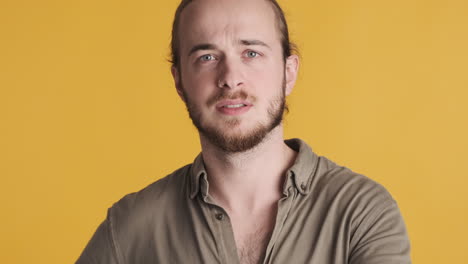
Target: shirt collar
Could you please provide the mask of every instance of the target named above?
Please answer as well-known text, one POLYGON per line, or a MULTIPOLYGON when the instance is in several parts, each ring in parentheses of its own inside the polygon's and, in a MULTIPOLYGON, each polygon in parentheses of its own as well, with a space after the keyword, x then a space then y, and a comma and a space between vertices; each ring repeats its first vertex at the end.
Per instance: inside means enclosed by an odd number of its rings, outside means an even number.
MULTIPOLYGON (((310 186, 312 178, 316 170, 318 161, 318 157, 306 143, 298 138, 285 140, 286 144, 298 153, 295 162, 288 170, 286 174, 287 176, 285 180, 283 191, 285 195, 288 195, 288 189, 292 186, 297 189, 300 193, 304 195, 310 192, 310 186)), ((201 152, 195 159, 190 170, 190 198, 193 199, 200 190, 204 200, 208 195, 209 183, 208 183, 206 170, 204 164, 201 152)))
POLYGON ((302 195, 308 194, 310 191, 311 182, 317 168, 319 158, 305 142, 296 138, 294 139, 285 140, 285 143, 294 150, 298 152, 296 159, 292 167, 288 168, 287 174, 289 179, 285 184, 284 189, 284 193, 292 184, 302 195))
POLYGON ((190 192, 190 198, 193 199, 201 189, 202 194, 204 199, 207 197, 208 193, 208 186, 207 175, 204 164, 203 158, 201 152, 195 159, 192 165, 190 172, 191 185, 190 192))

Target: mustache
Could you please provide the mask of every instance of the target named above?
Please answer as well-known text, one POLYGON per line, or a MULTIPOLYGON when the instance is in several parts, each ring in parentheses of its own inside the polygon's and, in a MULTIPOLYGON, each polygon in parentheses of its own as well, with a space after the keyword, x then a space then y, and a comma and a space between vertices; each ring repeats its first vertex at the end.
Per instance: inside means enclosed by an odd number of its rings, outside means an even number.
POLYGON ((207 104, 209 106, 211 106, 223 100, 234 100, 239 99, 244 100, 248 99, 251 103, 255 101, 255 97, 251 96, 246 92, 244 90, 240 90, 233 93, 222 91, 214 95, 208 99, 207 104))

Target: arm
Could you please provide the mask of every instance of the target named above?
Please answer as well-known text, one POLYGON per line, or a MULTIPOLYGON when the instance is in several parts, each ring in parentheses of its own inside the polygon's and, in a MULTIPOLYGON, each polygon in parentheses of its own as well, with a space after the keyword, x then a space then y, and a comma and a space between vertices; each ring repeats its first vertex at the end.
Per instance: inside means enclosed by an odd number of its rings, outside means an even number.
POLYGON ((397 205, 395 201, 391 200, 381 201, 378 207, 368 211, 364 220, 360 223, 351 239, 352 250, 349 259, 349 264, 407 264, 411 263, 410 254, 410 245, 405 225, 397 205))
POLYGON ((77 264, 118 264, 116 253, 116 249, 113 238, 112 233, 110 221, 108 217, 98 228, 79 258, 76 263, 77 264))

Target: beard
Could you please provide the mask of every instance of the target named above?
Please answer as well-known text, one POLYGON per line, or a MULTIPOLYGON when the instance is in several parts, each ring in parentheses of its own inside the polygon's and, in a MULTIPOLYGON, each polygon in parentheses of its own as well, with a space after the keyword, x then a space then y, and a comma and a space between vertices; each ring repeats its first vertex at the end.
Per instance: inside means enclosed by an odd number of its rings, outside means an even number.
MULTIPOLYGON (((282 86, 278 94, 269 104, 267 111, 267 119, 263 122, 259 122, 249 131, 244 134, 229 134, 228 131, 233 129, 240 123, 240 119, 234 118, 229 120, 225 120, 224 129, 209 124, 205 124, 199 107, 190 100, 182 86, 181 88, 188 113, 194 125, 202 136, 206 138, 211 143, 225 153, 235 153, 244 152, 253 148, 262 142, 274 128, 281 124, 284 113, 289 111, 285 98, 285 90, 286 86, 284 76, 282 86)), ((255 101, 255 98, 249 96, 245 91, 241 90, 234 93, 228 93, 223 88, 220 92, 208 100, 208 105, 212 105, 221 100, 228 99, 250 99, 255 101)))

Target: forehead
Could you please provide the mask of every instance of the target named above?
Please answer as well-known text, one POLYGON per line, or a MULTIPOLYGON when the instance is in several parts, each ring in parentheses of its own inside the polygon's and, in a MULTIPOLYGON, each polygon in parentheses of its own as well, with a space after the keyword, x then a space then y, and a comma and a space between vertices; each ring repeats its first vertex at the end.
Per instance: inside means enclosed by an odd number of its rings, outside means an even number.
POLYGON ((270 45, 279 44, 280 35, 277 29, 277 23, 275 14, 271 3, 265 0, 195 0, 185 8, 181 15, 179 27, 179 31, 180 47, 182 51, 191 45, 200 43, 235 42, 242 39, 258 39, 270 45))

